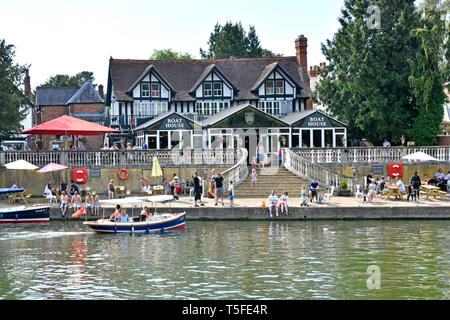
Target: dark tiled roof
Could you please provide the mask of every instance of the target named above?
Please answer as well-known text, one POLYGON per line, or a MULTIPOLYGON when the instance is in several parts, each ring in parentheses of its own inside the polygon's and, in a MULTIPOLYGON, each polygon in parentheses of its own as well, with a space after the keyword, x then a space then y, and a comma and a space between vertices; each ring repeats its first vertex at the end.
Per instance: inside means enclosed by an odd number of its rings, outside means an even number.
POLYGON ((206 119, 201 123, 202 127, 207 127, 215 124, 242 110, 246 108, 254 109, 256 111, 262 113, 267 117, 275 119, 277 121, 288 124, 282 119, 276 118, 273 116, 267 113, 256 108, 252 105, 247 103, 243 103, 232 107, 226 108, 219 112, 211 116, 206 119))
POLYGON ((206 75, 214 64, 223 74, 239 91, 234 100, 247 100, 258 99, 258 96, 253 93, 252 90, 256 83, 260 81, 268 66, 276 62, 302 90, 301 91, 299 97, 310 97, 312 93, 306 82, 309 78, 308 74, 302 70, 295 57, 275 57, 273 58, 235 59, 201 60, 134 60, 110 59, 110 74, 116 100, 123 101, 130 101, 134 100, 126 93, 129 89, 142 75, 146 68, 152 65, 155 69, 172 87, 177 92, 173 98, 174 101, 195 101, 195 98, 189 93, 196 84, 201 81, 202 75, 206 75))
POLYGON ((91 81, 90 80, 85 82, 81 88, 68 100, 67 104, 88 103, 103 103, 103 100, 99 93, 96 91, 91 81))
POLYGON ((36 105, 46 106, 61 105, 66 105, 67 101, 81 88, 78 87, 36 87, 36 105))
POLYGON ((36 104, 43 106, 51 106, 72 104, 81 103, 103 103, 103 100, 95 89, 91 81, 86 81, 82 87, 36 87, 36 104))

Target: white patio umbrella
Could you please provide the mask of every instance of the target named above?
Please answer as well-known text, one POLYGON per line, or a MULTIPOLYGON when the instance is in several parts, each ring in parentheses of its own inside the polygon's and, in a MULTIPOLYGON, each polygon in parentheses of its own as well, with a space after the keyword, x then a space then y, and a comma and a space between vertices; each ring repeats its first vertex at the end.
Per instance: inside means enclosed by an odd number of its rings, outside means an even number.
POLYGON ((419 151, 402 157, 402 159, 412 161, 439 161, 439 160, 423 152, 419 151))
MULTIPOLYGON (((19 160, 5 164, 5 166, 7 169, 14 170, 33 170, 38 169, 38 167, 24 160, 19 160)), ((21 179, 20 184, 22 187, 22 181, 21 179)))
POLYGON ((5 164, 5 166, 7 169, 18 170, 33 170, 38 169, 38 167, 24 160, 19 160, 5 164))

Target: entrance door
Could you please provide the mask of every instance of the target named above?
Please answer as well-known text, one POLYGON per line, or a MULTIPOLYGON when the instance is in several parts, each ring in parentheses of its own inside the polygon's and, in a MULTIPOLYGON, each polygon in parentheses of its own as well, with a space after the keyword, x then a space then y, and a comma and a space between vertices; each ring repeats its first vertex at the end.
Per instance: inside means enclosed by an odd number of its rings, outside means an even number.
POLYGON ((250 165, 250 141, 249 136, 245 136, 245 140, 244 145, 248 153, 247 160, 247 165, 250 165))

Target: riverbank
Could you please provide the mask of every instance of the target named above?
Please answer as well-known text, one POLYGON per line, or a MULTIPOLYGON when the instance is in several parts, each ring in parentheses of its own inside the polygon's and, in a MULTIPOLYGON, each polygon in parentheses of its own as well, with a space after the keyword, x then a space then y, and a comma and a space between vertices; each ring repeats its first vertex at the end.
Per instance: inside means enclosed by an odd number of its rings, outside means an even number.
MULTIPOLYGON (((181 212, 186 211, 186 220, 342 220, 351 219, 355 220, 368 219, 450 219, 450 204, 447 197, 435 199, 422 199, 420 204, 405 201, 378 199, 372 203, 367 203, 353 197, 333 197, 328 201, 321 204, 312 203, 307 207, 300 207, 300 198, 289 199, 289 215, 281 214, 276 218, 275 211, 270 219, 268 208, 260 206, 264 200, 267 204, 267 199, 235 199, 235 206, 230 207, 229 200, 225 199, 224 207, 219 201, 218 207, 214 205, 213 199, 204 199, 205 206, 195 208, 191 197, 180 197, 180 200, 165 204, 156 204, 157 212, 181 212)), ((90 214, 76 218, 71 218, 73 210, 69 208, 69 214, 63 217, 58 207, 54 206, 51 209, 51 220, 94 220, 100 218, 90 214)), ((114 210, 113 206, 101 208, 100 216, 110 217, 114 210)), ((126 209, 129 216, 139 214, 140 208, 127 207, 126 209)), ((29 205, 40 205, 45 204, 41 199, 33 199, 29 205)), ((6 201, 0 201, 0 207, 9 206, 6 201)))

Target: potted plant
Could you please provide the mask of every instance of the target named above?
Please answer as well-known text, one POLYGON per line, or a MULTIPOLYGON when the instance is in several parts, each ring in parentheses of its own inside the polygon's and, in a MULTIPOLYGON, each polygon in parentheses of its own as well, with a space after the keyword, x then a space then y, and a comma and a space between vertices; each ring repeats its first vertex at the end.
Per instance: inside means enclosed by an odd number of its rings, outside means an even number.
POLYGON ((351 196, 351 190, 348 189, 348 185, 345 179, 343 179, 340 185, 339 196, 351 196))

